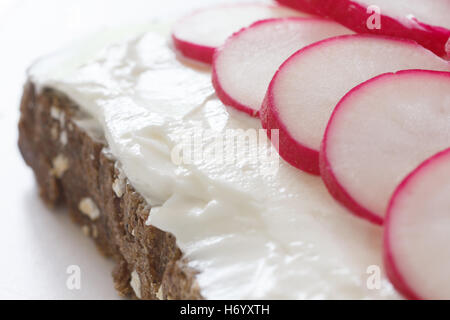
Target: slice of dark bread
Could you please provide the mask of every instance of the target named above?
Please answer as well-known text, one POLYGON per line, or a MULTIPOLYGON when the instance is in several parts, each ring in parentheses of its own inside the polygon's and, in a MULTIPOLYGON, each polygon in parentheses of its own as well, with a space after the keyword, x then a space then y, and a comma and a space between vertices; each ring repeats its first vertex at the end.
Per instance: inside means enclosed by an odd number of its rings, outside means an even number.
POLYGON ((176 245, 175 237, 154 227, 144 224, 152 210, 145 200, 128 182, 119 169, 120 165, 108 151, 108 147, 102 136, 91 132, 81 125, 82 114, 78 106, 64 95, 52 89, 45 89, 37 92, 34 85, 30 82, 25 85, 21 105, 21 115, 19 125, 19 148, 27 164, 33 169, 39 188, 41 198, 50 207, 62 204, 66 206, 74 222, 80 225, 85 233, 93 238, 101 253, 115 260, 116 265, 113 276, 116 289, 121 295, 145 299, 203 299, 195 279, 197 273, 188 267, 180 250, 176 245))

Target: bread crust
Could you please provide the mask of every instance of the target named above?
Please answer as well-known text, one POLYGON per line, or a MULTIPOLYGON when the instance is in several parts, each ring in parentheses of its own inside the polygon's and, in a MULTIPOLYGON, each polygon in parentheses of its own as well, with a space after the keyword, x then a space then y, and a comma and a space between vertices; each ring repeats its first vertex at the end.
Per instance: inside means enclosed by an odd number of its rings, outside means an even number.
POLYGON ((145 223, 152 209, 145 200, 131 185, 120 171, 120 165, 108 151, 107 143, 100 137, 95 137, 77 124, 82 114, 79 107, 62 93, 47 88, 38 92, 32 82, 25 84, 21 105, 21 115, 19 123, 19 148, 25 161, 33 170, 39 189, 40 197, 50 208, 61 205, 66 206, 73 221, 82 227, 83 231, 94 240, 100 252, 104 255, 113 259, 116 264, 113 275, 116 290, 120 295, 143 299, 203 299, 196 281, 196 271, 188 267, 173 235, 145 223))

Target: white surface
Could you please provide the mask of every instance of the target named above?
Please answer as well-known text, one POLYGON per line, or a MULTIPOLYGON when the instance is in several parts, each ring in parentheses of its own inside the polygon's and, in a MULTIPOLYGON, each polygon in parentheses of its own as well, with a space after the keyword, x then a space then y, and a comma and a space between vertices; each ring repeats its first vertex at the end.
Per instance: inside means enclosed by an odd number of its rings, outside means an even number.
MULTIPOLYGON (((73 224, 63 211, 53 212, 44 207, 37 195, 37 190, 31 170, 25 166, 17 148, 17 129, 19 102, 26 69, 37 57, 61 47, 85 33, 114 25, 123 24, 127 21, 146 21, 157 12, 163 15, 174 9, 160 4, 165 1, 152 0, 76 0, 0 0, 0 136, 0 149, 2 153, 0 176, 2 180, 0 210, 2 219, 0 226, 0 250, 2 257, 0 264, 0 299, 93 299, 97 298, 112 299, 117 298, 110 273, 114 264, 99 255, 92 241, 84 236, 80 229, 73 224), (68 290, 66 286, 67 277, 66 270, 69 265, 78 265, 81 269, 81 290, 68 290)), ((210 0, 196 1, 205 4, 210 0)))

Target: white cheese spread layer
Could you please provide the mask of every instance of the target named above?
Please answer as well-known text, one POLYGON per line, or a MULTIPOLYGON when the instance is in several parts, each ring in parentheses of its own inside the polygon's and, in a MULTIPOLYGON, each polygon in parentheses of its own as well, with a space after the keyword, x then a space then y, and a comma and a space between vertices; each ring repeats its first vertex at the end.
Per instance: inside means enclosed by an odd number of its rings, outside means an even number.
POLYGON ((382 272, 381 229, 353 216, 338 205, 327 192, 320 178, 303 173, 279 159, 273 147, 267 142, 259 120, 225 107, 216 97, 211 83, 209 70, 201 70, 179 60, 169 44, 168 38, 154 32, 150 32, 135 40, 111 46, 88 63, 76 68, 65 65, 60 55, 40 60, 30 71, 30 79, 40 87, 50 87, 62 91, 79 104, 81 108, 95 119, 103 132, 113 155, 120 161, 123 172, 137 191, 153 206, 148 223, 174 234, 190 265, 200 272, 197 278, 203 297, 210 299, 389 299, 399 297, 382 272))

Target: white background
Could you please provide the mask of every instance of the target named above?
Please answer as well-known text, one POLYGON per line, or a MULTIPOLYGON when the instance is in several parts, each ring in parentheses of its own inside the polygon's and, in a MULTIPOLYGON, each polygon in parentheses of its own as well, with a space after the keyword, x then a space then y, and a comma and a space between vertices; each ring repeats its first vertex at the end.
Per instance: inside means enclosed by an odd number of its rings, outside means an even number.
POLYGON ((37 190, 31 170, 25 166, 17 147, 17 127, 20 95, 25 78, 26 68, 39 56, 53 51, 90 32, 113 26, 148 21, 155 17, 174 16, 189 11, 190 7, 214 3, 215 0, 40 0, 0 0, 0 188, 0 299, 118 299, 110 274, 114 264, 100 255, 91 240, 84 236, 79 227, 73 224, 63 210, 51 211, 43 205, 37 195, 37 190), (81 269, 81 290, 70 290, 66 287, 67 269, 71 265, 78 265, 81 269))

